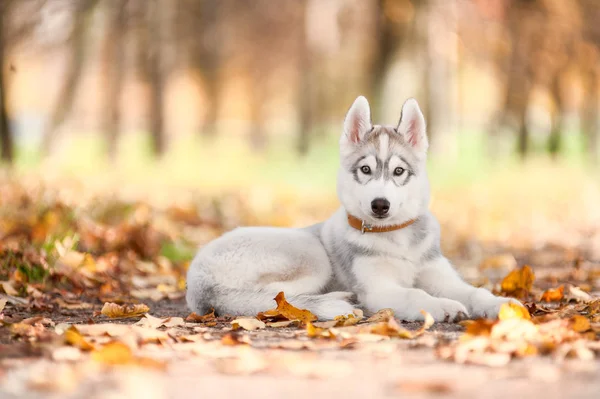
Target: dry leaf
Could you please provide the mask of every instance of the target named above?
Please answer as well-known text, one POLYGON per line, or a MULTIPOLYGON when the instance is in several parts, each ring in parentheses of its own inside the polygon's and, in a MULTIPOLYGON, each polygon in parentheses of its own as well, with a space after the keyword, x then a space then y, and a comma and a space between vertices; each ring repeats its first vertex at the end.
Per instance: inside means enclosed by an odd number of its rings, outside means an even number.
POLYGON ((281 318, 289 320, 299 320, 305 323, 317 320, 317 317, 308 310, 299 309, 287 302, 283 292, 281 292, 276 296, 275 300, 277 304, 277 308, 262 312, 257 315, 257 319, 264 320, 274 318, 276 319, 281 318))
POLYGON ((582 333, 587 331, 591 329, 591 324, 588 318, 585 317, 580 315, 577 315, 572 317, 569 321, 572 329, 577 332, 582 333))
POLYGON ((514 270, 507 275, 503 280, 501 284, 501 288, 502 292, 521 299, 525 298, 531 290, 535 277, 531 268, 527 264, 521 268, 514 270))
POLYGON ((1 314, 4 309, 7 302, 7 299, 3 298, 0 298, 0 312, 1 314))
POLYGON ((73 346, 85 351, 92 350, 94 349, 94 345, 93 345, 86 340, 80 332, 75 326, 70 326, 64 333, 64 338, 66 343, 73 346))
POLYGON ((288 321, 283 321, 266 323, 267 326, 273 328, 297 327, 300 323, 300 321, 298 320, 286 320, 288 321))
POLYGON ((91 357, 94 360, 98 362, 110 365, 120 365, 133 363, 134 358, 133 353, 129 346, 121 342, 116 342, 116 341, 107 344, 101 348, 92 352, 91 357))
POLYGON ((201 323, 212 322, 215 320, 215 316, 214 309, 210 309, 212 310, 208 313, 204 315, 199 315, 194 312, 187 316, 185 320, 186 322, 197 323, 201 323))
POLYGON ((110 318, 121 318, 138 317, 143 315, 149 311, 149 307, 144 304, 134 304, 120 305, 113 303, 106 302, 101 310, 101 314, 106 316, 110 318))
POLYGON ((335 327, 343 327, 352 326, 358 324, 361 320, 362 319, 358 317, 353 314, 351 314, 344 316, 345 315, 336 316, 333 320, 337 322, 336 323, 335 327))
POLYGON ((528 311, 525 307, 514 303, 503 303, 500 308, 498 316, 499 320, 504 320, 517 318, 518 319, 523 319, 530 320, 531 316, 528 311))
POLYGON ((549 302, 558 302, 562 300, 564 296, 564 285, 562 285, 555 289, 549 289, 545 291, 542 295, 540 300, 542 301, 549 302))
POLYGON ((138 321, 138 322, 134 324, 142 327, 151 328, 155 329, 161 327, 166 327, 170 328, 184 325, 185 323, 182 317, 175 317, 159 318, 152 316, 146 313, 143 318, 138 321))
POLYGON ((16 296, 20 295, 19 294, 19 293, 14 287, 12 282, 10 281, 2 281, 1 283, 0 281, 0 285, 4 291, 7 295, 16 296))
POLYGON ((386 322, 394 318, 394 313, 392 309, 386 308, 380 310, 366 320, 367 323, 384 322, 386 322))
POLYGON ((578 287, 573 286, 569 286, 569 293, 571 297, 579 301, 590 301, 594 298, 586 292, 582 290, 578 287))
POLYGON ((238 318, 238 319, 231 321, 232 326, 234 330, 241 328, 245 330, 251 331, 265 328, 266 324, 262 321, 255 318, 238 318))
POLYGON ((435 322, 434 318, 427 312, 423 310, 419 311, 424 317, 424 322, 420 329, 416 332, 415 336, 417 336, 421 335, 432 326, 435 322))

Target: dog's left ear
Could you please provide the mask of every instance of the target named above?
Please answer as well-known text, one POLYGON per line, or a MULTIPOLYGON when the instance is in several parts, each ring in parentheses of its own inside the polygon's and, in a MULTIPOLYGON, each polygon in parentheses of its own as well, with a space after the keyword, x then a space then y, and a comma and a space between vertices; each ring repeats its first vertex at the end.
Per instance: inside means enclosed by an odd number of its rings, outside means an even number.
POLYGON ((408 144, 410 144, 417 152, 424 153, 427 151, 428 145, 428 141, 426 131, 426 125, 424 117, 415 98, 410 98, 403 104, 399 125, 397 129, 400 134, 404 136, 408 144))

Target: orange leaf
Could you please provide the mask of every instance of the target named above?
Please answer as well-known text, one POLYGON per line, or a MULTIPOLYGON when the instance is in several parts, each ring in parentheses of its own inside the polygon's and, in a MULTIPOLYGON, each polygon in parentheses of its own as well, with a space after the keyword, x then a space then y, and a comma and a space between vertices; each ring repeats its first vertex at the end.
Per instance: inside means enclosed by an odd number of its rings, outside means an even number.
POLYGON ((194 312, 193 312, 188 316, 186 317, 185 321, 188 322, 199 323, 203 323, 207 322, 214 321, 215 317, 214 309, 210 309, 212 310, 208 313, 204 315, 199 315, 194 312))
POLYGON ((503 280, 501 284, 501 290, 505 293, 520 298, 526 297, 531 289, 535 278, 533 271, 527 264, 521 268, 511 271, 503 280))
POLYGON ((149 306, 142 304, 136 304, 120 305, 113 303, 106 302, 101 310, 101 314, 111 318, 119 318, 138 317, 143 315, 149 311, 149 306))
POLYGON ((564 296, 564 285, 561 285, 561 286, 555 289, 549 289, 544 292, 541 297, 541 301, 550 302, 558 302, 562 300, 564 296))
POLYGON ((132 350, 126 344, 119 342, 112 342, 107 344, 100 349, 93 351, 91 356, 93 360, 106 364, 113 365, 128 364, 133 362, 134 358, 132 350))
POLYGON ((531 318, 528 310, 523 306, 513 303, 505 303, 501 305, 498 316, 499 320, 516 319, 523 319, 530 320, 531 318))
POLYGON ((257 319, 263 320, 273 318, 279 318, 281 317, 288 320, 299 320, 305 323, 317 320, 317 317, 308 310, 300 309, 295 307, 286 301, 283 291, 276 296, 275 300, 277 304, 277 308, 262 312, 257 315, 257 319))
POLYGON ((91 350, 95 347, 86 340, 75 326, 71 326, 66 330, 64 334, 65 342, 82 350, 91 350))
POLYGON ((591 324, 589 320, 585 317, 580 315, 575 315, 570 319, 570 323, 571 327, 574 331, 582 333, 587 331, 591 328, 591 324))

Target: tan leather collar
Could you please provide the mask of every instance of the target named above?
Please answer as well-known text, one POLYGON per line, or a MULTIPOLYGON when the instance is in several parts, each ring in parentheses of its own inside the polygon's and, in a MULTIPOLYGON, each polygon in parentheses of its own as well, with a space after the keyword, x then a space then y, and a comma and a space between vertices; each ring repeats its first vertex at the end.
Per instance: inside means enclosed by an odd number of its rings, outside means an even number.
POLYGON ((366 232, 378 233, 385 232, 389 232, 402 229, 414 223, 417 219, 412 219, 408 221, 398 225, 382 226, 373 226, 367 223, 363 220, 355 217, 347 213, 348 224, 352 227, 358 230, 363 234, 366 232))

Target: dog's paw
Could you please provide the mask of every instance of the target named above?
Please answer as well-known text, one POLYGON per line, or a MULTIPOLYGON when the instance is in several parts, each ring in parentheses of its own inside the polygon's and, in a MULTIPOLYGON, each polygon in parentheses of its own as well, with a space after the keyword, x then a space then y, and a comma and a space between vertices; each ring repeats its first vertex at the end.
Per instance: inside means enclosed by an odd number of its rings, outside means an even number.
MULTIPOLYGON (((457 322, 468 318, 469 313, 466 307, 461 303, 457 301, 445 298, 437 298, 422 309, 430 314, 436 322, 457 322)), ((422 315, 421 317, 416 319, 423 319, 422 315)))
POLYGON ((313 310, 313 313, 317 316, 319 320, 332 320, 336 317, 342 315, 346 316, 353 313, 355 307, 346 300, 330 298, 322 302, 322 305, 313 310))
POLYGON ((513 303, 520 306, 525 306, 520 302, 514 298, 496 297, 495 296, 488 299, 481 301, 477 303, 473 304, 471 311, 471 316, 474 318, 483 318, 494 319, 498 318, 498 314, 501 306, 505 303, 513 303))

